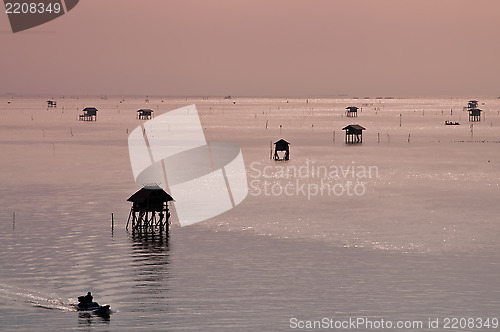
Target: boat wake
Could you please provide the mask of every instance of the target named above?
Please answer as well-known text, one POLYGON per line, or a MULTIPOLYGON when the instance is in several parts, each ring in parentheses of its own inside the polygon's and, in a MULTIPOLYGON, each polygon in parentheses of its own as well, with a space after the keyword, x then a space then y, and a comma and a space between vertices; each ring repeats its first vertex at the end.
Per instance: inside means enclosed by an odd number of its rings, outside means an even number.
POLYGON ((50 310, 71 311, 76 311, 76 303, 69 299, 63 299, 54 294, 48 294, 33 290, 11 286, 0 283, 0 298, 2 303, 15 302, 30 304, 32 306, 50 310))

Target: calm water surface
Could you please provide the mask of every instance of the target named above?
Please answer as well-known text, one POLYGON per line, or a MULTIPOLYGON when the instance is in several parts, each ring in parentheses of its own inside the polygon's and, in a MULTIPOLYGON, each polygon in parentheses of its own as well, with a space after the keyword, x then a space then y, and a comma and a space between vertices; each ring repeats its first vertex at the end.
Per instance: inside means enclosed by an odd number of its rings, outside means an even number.
POLYGON ((302 197, 248 197, 239 207, 209 221, 183 228, 174 225, 169 238, 131 234, 125 230, 129 196, 138 189, 133 182, 127 154, 127 132, 139 125, 134 112, 143 105, 143 99, 123 102, 116 100, 58 100, 59 109, 45 110, 42 99, 16 100, 0 109, 0 181, 0 331, 289 331, 291 318, 306 320, 364 318, 375 320, 414 320, 426 323, 429 318, 462 317, 500 317, 500 248, 498 240, 500 233, 498 196, 500 185, 499 114, 490 110, 485 121, 475 126, 475 139, 488 142, 454 142, 471 139, 469 126, 442 129, 444 120, 464 121, 460 101, 418 99, 371 102, 357 120, 369 127, 362 147, 346 147, 340 137, 332 144, 332 129, 344 125, 343 107, 352 100, 315 100, 305 106, 302 100, 248 99, 228 106, 221 100, 169 100, 148 106, 160 112, 197 102, 208 140, 233 141, 241 146, 246 163, 267 161, 269 140, 281 136, 279 125, 284 124, 283 135, 293 141, 291 165, 299 167, 310 159, 319 164, 378 165, 381 177, 367 184, 367 194, 359 199, 320 197, 308 201, 302 197), (90 290, 98 303, 111 305, 113 312, 108 319, 75 312, 76 298, 90 290), (90 104, 102 109, 97 123, 80 123, 74 120, 83 105, 90 104), (451 104, 458 112, 445 116, 451 104), (115 217, 115 230, 111 231, 111 212, 115 217), (408 132, 412 133, 412 144, 407 143, 408 132), (403 127, 398 125, 403 108, 403 127), (377 144, 377 132, 381 133, 381 142, 377 144))
POLYGON ((170 239, 131 234, 120 228, 112 233, 107 222, 92 222, 65 217, 46 219, 40 214, 25 214, 16 217, 15 229, 4 217, 0 245, 2 264, 0 279, 0 307, 2 330, 9 331, 89 330, 104 331, 146 330, 150 331, 173 330, 194 330, 263 331, 288 330, 290 318, 309 319, 363 317, 374 319, 407 319, 427 321, 428 317, 471 316, 496 317, 500 303, 499 264, 494 255, 469 256, 448 254, 434 255, 414 255, 357 248, 341 248, 324 243, 297 239, 276 239, 238 232, 218 232, 202 226, 172 229, 170 239), (109 319, 83 315, 74 310, 75 298, 91 289, 96 301, 112 305, 113 313, 109 319))

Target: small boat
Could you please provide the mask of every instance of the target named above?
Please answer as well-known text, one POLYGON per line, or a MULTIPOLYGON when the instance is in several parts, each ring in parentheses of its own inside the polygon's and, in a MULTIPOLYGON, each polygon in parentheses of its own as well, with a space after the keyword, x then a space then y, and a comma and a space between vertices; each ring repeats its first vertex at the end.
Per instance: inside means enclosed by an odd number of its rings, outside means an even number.
POLYGON ((77 309, 78 311, 89 312, 98 315, 109 315, 110 313, 110 306, 108 305, 101 306, 96 302, 93 301, 93 297, 91 296, 91 292, 88 292, 86 296, 79 296, 78 298, 79 304, 78 302, 77 309))
POLYGON ((445 121, 445 125, 460 125, 460 123, 458 122, 445 121))
POLYGON ((88 304, 84 304, 80 303, 76 306, 78 311, 90 312, 97 315, 109 315, 110 313, 110 305, 103 305, 105 306, 100 305, 96 302, 92 302, 88 304))

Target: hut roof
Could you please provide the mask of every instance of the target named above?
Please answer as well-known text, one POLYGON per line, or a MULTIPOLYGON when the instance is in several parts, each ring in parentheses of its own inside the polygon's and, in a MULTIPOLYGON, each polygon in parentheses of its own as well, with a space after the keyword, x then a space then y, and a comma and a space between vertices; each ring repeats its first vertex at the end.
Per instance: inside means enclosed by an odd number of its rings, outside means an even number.
POLYGON ((349 125, 343 128, 342 130, 353 130, 351 129, 358 130, 365 130, 367 129, 363 127, 358 124, 353 124, 355 125, 349 125))
POLYGON ((354 106, 353 106, 346 107, 346 110, 353 111, 357 111, 358 109, 358 107, 354 106))
POLYGON ((283 139, 281 139, 273 143, 276 145, 280 145, 284 144, 289 145, 290 143, 283 139))
POLYGON ((472 103, 478 103, 478 100, 470 100, 467 102, 472 103))
POLYGON ((151 113, 154 112, 150 109, 140 109, 136 112, 144 112, 149 113, 147 112, 151 113))
POLYGON ((128 201, 136 203, 142 203, 147 201, 151 199, 158 200, 166 202, 175 200, 166 192, 162 188, 158 186, 146 186, 141 189, 128 198, 127 202, 128 201))
POLYGON ((98 110, 94 107, 87 107, 85 108, 84 108, 83 112, 90 113, 95 113, 93 114, 97 113, 98 110))

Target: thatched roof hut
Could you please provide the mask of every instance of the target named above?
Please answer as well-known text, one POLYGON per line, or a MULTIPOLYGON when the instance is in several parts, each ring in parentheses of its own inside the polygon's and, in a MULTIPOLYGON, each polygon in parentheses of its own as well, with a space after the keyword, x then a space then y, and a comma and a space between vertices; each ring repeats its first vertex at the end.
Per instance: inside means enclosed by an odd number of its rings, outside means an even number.
POLYGON ((132 223, 132 231, 151 232, 158 230, 161 234, 164 230, 168 235, 168 229, 170 214, 167 203, 174 200, 171 196, 160 187, 156 185, 152 186, 147 186, 142 188, 131 196, 128 200, 133 203, 130 212, 127 224, 127 230, 130 222, 132 223))
POLYGON ((277 140, 279 141, 274 142, 275 148, 275 150, 280 151, 285 151, 289 149, 289 147, 290 143, 287 141, 283 139, 277 140))
POLYGON ((137 118, 140 119, 151 119, 153 111, 150 109, 139 109, 137 112, 137 118))
POLYGON ((94 107, 87 107, 82 110, 82 114, 79 115, 79 120, 82 121, 96 121, 97 119, 97 114, 98 110, 94 107))
POLYGON ((357 117, 357 113, 359 108, 355 106, 348 106, 350 107, 346 107, 346 116, 351 117, 357 117))
POLYGON ((287 141, 283 139, 281 139, 275 142, 274 143, 274 151, 275 149, 274 155, 274 159, 277 160, 289 160, 289 147, 290 143, 287 141), (282 159, 280 157, 278 153, 280 151, 284 151, 285 153, 282 159))
POLYGON ((345 137, 346 143, 362 143, 362 131, 367 129, 357 124, 352 124, 354 125, 349 125, 341 129, 346 131, 346 133, 345 137))
POLYGON ((134 210, 147 211, 161 211, 165 209, 166 203, 170 201, 174 201, 171 195, 164 191, 161 187, 157 186, 147 186, 142 188, 131 196, 129 197, 127 201, 133 202, 133 206, 134 210))

